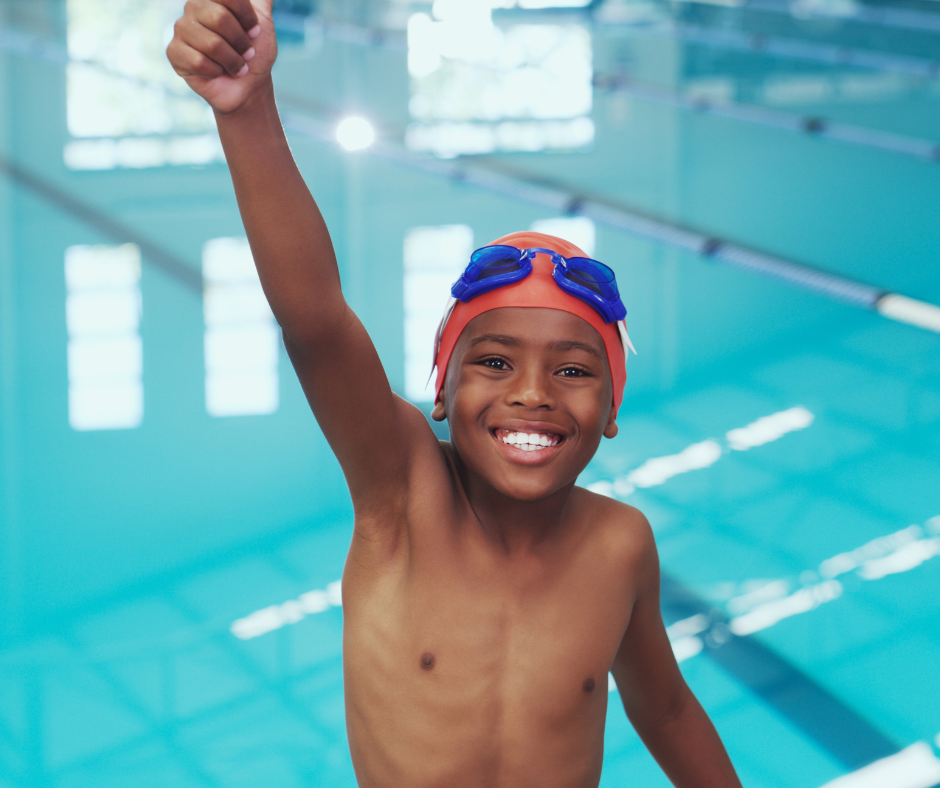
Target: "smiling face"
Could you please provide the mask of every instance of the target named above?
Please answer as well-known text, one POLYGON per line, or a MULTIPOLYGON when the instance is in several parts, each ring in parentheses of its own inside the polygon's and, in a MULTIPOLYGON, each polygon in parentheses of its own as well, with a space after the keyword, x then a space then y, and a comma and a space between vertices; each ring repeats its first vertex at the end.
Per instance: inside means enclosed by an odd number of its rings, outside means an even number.
POLYGON ((462 332, 449 362, 445 384, 432 416, 449 421, 452 444, 468 470, 487 486, 512 499, 532 501, 543 499, 572 483, 594 455, 602 435, 613 437, 617 433, 612 397, 612 383, 604 343, 597 331, 581 317, 554 308, 497 308, 475 317, 462 332))

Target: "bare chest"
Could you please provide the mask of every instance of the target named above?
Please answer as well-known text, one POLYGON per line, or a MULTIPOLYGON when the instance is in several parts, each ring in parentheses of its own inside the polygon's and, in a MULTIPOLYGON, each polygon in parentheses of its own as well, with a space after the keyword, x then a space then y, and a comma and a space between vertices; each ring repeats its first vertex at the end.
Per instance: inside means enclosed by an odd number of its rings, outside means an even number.
POLYGON ((490 759, 504 771, 515 757, 521 772, 532 774, 539 756, 549 741, 568 765, 554 764, 556 777, 568 768, 591 774, 601 751, 607 699, 607 674, 629 619, 629 600, 606 579, 602 566, 586 573, 577 565, 546 572, 528 562, 517 569, 442 550, 410 557, 409 562, 366 576, 348 568, 344 583, 344 654, 348 721, 355 760, 359 746, 363 761, 373 760, 378 752, 395 761, 401 754, 421 752, 421 757, 406 757, 407 763, 440 764, 445 773, 471 759, 477 770, 490 759))
POLYGON ((373 638, 381 639, 386 653, 401 661, 399 669, 406 672, 415 667, 423 677, 469 677, 478 673, 512 686, 539 681, 539 676, 552 683, 564 676, 563 686, 573 682, 581 689, 590 678, 596 686, 607 672, 629 621, 631 598, 628 578, 618 577, 606 567, 575 558, 570 562, 528 560, 486 561, 476 555, 440 550, 411 556, 408 561, 364 577, 348 570, 344 581, 347 639, 351 646, 361 637, 364 643, 376 648, 373 638))
POLYGON ((453 705, 498 706, 502 716, 519 707, 544 719, 570 714, 607 691, 607 674, 629 618, 629 602, 618 585, 605 582, 602 570, 587 574, 569 569, 557 575, 524 567, 514 574, 512 566, 498 567, 482 565, 471 560, 449 562, 437 555, 437 560, 413 559, 406 569, 364 581, 360 590, 354 577, 344 580, 344 596, 351 597, 345 612, 346 661, 365 666, 400 686, 408 686, 412 698, 436 698, 453 705))

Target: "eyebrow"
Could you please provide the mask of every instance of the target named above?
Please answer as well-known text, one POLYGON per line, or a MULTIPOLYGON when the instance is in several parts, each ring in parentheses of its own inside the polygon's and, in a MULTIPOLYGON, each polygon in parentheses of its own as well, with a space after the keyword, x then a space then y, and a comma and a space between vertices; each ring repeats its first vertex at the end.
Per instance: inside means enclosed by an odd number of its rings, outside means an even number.
MULTIPOLYGON (((580 350, 600 359, 601 355, 597 348, 588 343, 572 340, 561 340, 550 344, 552 350, 564 352, 574 350, 580 350)), ((470 346, 474 347, 482 343, 489 342, 493 342, 508 347, 520 347, 523 343, 519 338, 508 335, 492 334, 484 334, 475 338, 471 341, 470 346)))
POLYGON ((596 347, 590 344, 582 342, 570 340, 558 341, 552 345, 553 349, 561 351, 581 350, 590 354, 599 359, 601 358, 601 354, 596 347))
POLYGON ((492 342, 510 347, 519 347, 522 343, 518 338, 507 335, 491 334, 484 334, 477 337, 472 340, 470 346, 474 347, 482 343, 488 342, 492 342))

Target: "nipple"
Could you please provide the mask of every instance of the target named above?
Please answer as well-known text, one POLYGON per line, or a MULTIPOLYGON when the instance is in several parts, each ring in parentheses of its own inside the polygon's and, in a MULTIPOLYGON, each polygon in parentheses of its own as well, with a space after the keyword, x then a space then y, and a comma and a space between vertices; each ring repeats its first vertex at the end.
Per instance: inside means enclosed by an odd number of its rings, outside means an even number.
POLYGON ((584 692, 588 693, 592 692, 595 688, 595 679, 589 677, 584 680, 582 687, 584 692))
POLYGON ((420 663, 422 669, 426 671, 433 669, 436 660, 433 654, 426 652, 421 656, 420 663))

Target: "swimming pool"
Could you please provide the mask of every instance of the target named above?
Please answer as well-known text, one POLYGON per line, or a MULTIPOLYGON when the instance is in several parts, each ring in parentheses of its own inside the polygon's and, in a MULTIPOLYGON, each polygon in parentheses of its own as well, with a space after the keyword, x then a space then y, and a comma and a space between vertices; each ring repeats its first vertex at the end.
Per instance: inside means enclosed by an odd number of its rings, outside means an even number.
MULTIPOLYGON (((934 3, 646 3, 609 0, 586 8, 491 8, 468 1, 462 5, 378 2, 282 5, 278 93, 295 156, 332 230, 348 296, 374 338, 395 390, 423 403, 429 339, 449 278, 469 247, 532 225, 574 237, 618 271, 635 345, 618 439, 604 443, 581 482, 638 506, 654 524, 664 572, 664 614, 684 673, 721 732, 746 785, 816 788, 859 769, 886 757, 896 786, 938 785, 940 602, 940 335, 864 307, 887 292, 940 305, 937 32, 934 3), (350 113, 367 117, 378 133, 376 144, 355 153, 339 148, 333 130, 350 113), (447 24, 477 31, 468 49, 447 24)), ((0 491, 1 501, 0 786, 354 785, 343 719, 338 581, 350 533, 351 512, 341 474, 308 410, 247 268, 238 211, 207 113, 181 91, 160 54, 177 3, 80 0, 0 3, 0 491)), ((611 695, 603 784, 667 785, 611 695)))

